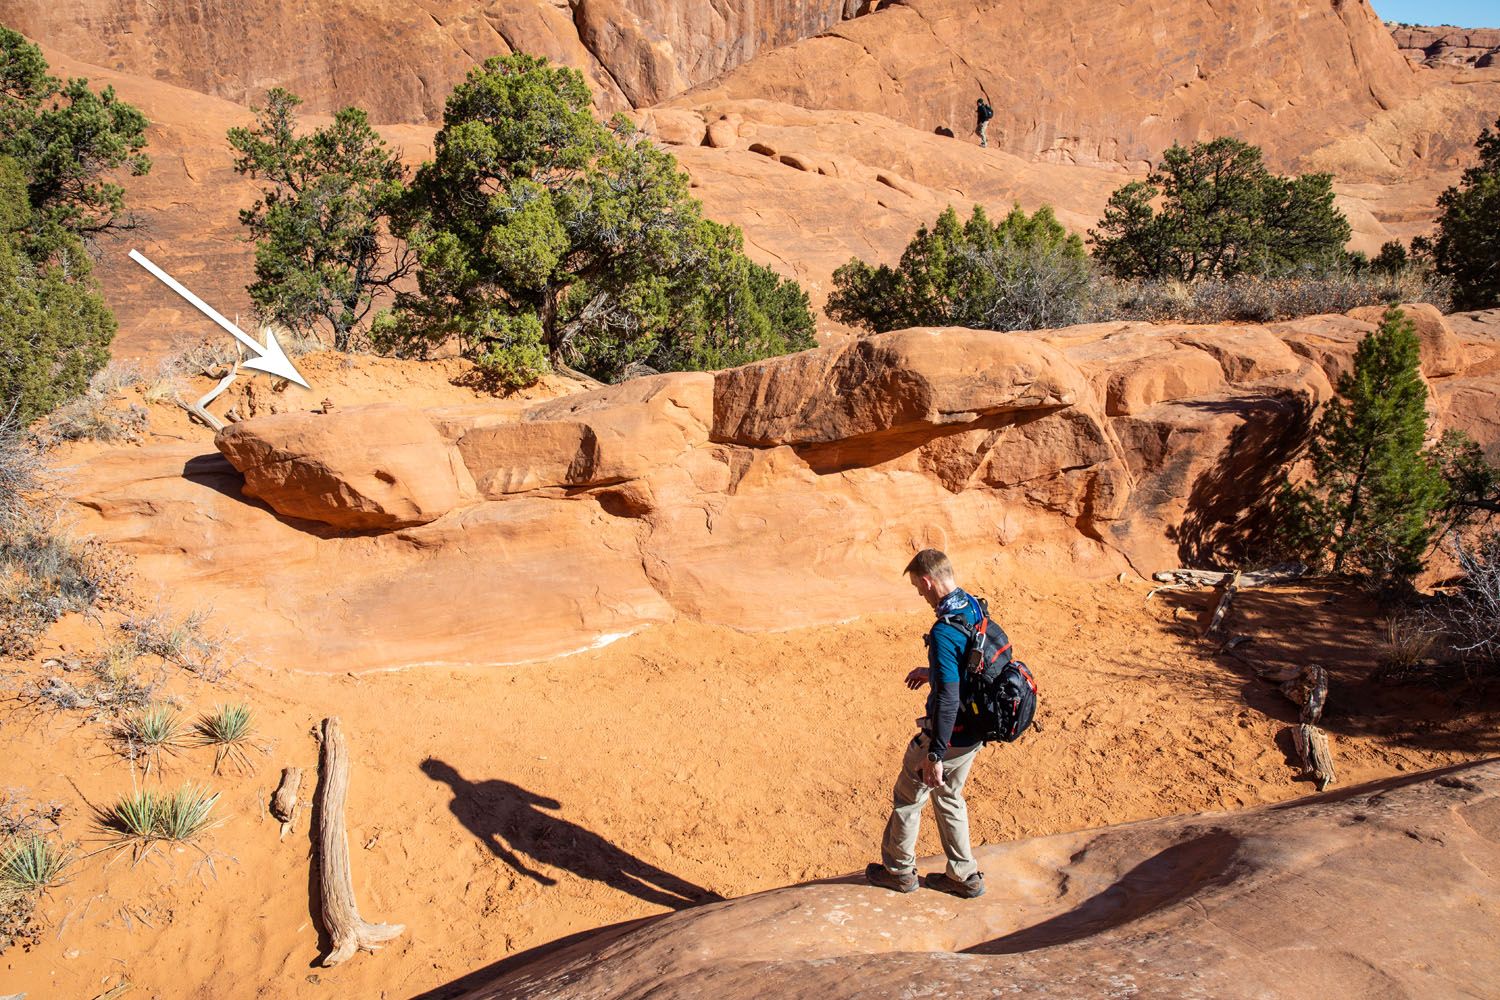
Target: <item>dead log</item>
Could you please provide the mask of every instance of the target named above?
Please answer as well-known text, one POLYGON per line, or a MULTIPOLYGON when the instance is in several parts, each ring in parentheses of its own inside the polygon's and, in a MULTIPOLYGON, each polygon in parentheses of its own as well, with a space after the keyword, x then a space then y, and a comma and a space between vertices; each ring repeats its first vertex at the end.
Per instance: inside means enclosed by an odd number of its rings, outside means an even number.
POLYGON ((288 767, 283 769, 280 783, 273 795, 270 808, 273 816, 281 822, 280 837, 284 838, 293 825, 298 806, 298 799, 302 777, 302 769, 294 767, 288 767))
POLYGON ((320 893, 323 920, 334 947, 319 963, 327 968, 337 965, 352 957, 359 948, 371 951, 404 932, 404 924, 370 924, 360 916, 354 895, 345 823, 345 802, 349 778, 348 754, 338 717, 323 719, 321 747, 321 775, 317 795, 317 832, 320 893))
POLYGON ((210 412, 207 407, 235 381, 240 363, 237 359, 233 365, 221 379, 217 386, 204 395, 195 402, 190 403, 179 398, 176 401, 178 405, 217 433, 225 428, 226 424, 210 412))
MULTIPOLYGON (((1201 586, 1218 586, 1230 580, 1238 572, 1211 571, 1181 568, 1153 573, 1153 580, 1162 583, 1177 583, 1201 586)), ((1285 563, 1263 569, 1240 574, 1239 585, 1241 589, 1299 578, 1307 573, 1308 567, 1299 563, 1285 563)))
POLYGON ((1306 686, 1307 692, 1301 707, 1300 720, 1303 724, 1314 724, 1319 723, 1328 692, 1328 679, 1326 670, 1318 665, 1309 665, 1306 675, 1307 679, 1306 686))
POLYGON ((1326 735, 1319 727, 1309 724, 1302 724, 1293 728, 1293 736, 1294 744, 1302 762, 1304 777, 1311 776, 1316 782, 1318 791, 1323 791, 1337 780, 1326 735))
POLYGON ((1213 615, 1204 632, 1205 636, 1210 635, 1222 625, 1226 617, 1232 601, 1239 588, 1241 575, 1237 570, 1229 577, 1222 597, 1213 615))

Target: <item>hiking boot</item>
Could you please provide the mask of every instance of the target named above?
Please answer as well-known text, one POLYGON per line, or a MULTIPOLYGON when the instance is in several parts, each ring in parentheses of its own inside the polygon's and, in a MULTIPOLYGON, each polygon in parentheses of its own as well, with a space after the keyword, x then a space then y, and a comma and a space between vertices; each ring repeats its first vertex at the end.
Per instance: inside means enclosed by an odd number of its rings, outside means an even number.
POLYGON ((967 879, 960 881, 952 878, 944 872, 928 874, 924 880, 927 887, 966 899, 972 899, 984 895, 985 886, 982 872, 977 872, 967 879))
POLYGON ((890 872, 883 864, 872 863, 867 866, 865 874, 868 882, 872 885, 903 893, 910 893, 916 891, 918 887, 918 880, 915 873, 900 875, 890 872))

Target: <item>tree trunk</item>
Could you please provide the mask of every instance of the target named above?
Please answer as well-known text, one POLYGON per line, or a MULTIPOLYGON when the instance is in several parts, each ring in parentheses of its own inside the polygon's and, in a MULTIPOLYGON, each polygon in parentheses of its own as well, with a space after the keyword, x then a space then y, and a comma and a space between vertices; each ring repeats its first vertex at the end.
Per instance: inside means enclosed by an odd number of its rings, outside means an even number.
POLYGON ((1337 780, 1326 735, 1323 731, 1314 725, 1302 724, 1293 728, 1293 738, 1295 747, 1302 761, 1305 776, 1310 776, 1315 779, 1318 791, 1323 791, 1337 780))
POLYGON ((349 778, 348 754, 338 717, 328 717, 322 723, 322 773, 317 795, 320 899, 324 923, 332 941, 333 949, 320 963, 326 967, 343 963, 359 949, 371 951, 404 932, 403 924, 369 924, 359 914, 354 895, 345 824, 345 801, 349 778))

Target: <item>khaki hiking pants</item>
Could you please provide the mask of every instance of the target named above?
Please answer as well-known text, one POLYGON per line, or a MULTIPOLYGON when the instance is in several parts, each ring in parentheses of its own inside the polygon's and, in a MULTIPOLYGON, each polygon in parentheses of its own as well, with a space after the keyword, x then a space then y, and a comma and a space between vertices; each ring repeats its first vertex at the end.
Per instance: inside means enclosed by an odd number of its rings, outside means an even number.
POLYGON ((918 838, 923 804, 931 797, 941 845, 947 858, 946 873, 952 878, 963 882, 979 870, 971 851, 967 810, 962 790, 982 743, 960 748, 950 747, 943 763, 943 784, 937 788, 930 788, 921 781, 920 769, 926 758, 929 737, 919 732, 908 745, 893 791, 893 808, 886 827, 882 845, 882 863, 894 874, 914 873, 916 865, 915 850, 918 838))

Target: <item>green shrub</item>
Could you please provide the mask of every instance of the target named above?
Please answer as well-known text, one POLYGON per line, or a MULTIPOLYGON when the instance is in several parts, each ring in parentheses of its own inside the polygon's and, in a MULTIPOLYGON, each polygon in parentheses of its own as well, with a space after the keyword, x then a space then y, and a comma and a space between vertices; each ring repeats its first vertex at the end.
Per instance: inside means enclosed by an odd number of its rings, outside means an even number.
POLYGON ((1357 571, 1383 587, 1407 586, 1423 566, 1425 555, 1446 505, 1449 489, 1436 456, 1425 451, 1427 390, 1420 373, 1419 342, 1413 326, 1399 309, 1389 308, 1379 329, 1367 336, 1357 348, 1353 369, 1339 378, 1336 399, 1330 401, 1318 423, 1310 449, 1314 476, 1304 487, 1288 487, 1283 494, 1282 521, 1288 544, 1313 562, 1330 562, 1333 572, 1357 571))
POLYGON ((1348 221, 1334 205, 1331 174, 1279 177, 1265 169, 1260 149, 1239 140, 1223 137, 1185 149, 1174 143, 1145 181, 1134 181, 1113 192, 1097 230, 1089 231, 1096 263, 1117 277, 1193 281, 1206 278, 1232 278, 1240 274, 1279 275, 1306 264, 1322 269, 1342 261, 1351 230, 1348 221))
POLYGON ((1483 129, 1476 143, 1480 162, 1465 171, 1459 184, 1444 191, 1438 199, 1438 231, 1435 240, 1420 245, 1430 251, 1438 272, 1452 279, 1455 305, 1463 309, 1482 309, 1500 306, 1500 119, 1493 130, 1483 129))
POLYGON ((33 832, 21 832, 12 836, 0 852, 0 953, 17 940, 33 942, 39 938, 40 930, 34 919, 35 905, 42 895, 63 881, 73 859, 66 848, 55 846, 48 838, 33 832))
POLYGON ((923 226, 907 246, 897 267, 872 267, 856 258, 835 271, 827 313, 837 320, 878 332, 917 326, 957 326, 996 330, 1045 329, 1079 322, 1086 306, 1090 279, 1088 261, 1081 240, 1059 224, 1048 206, 1029 216, 1017 206, 999 223, 991 224, 983 208, 977 205, 965 224, 950 206, 939 216, 931 230, 923 226))
POLYGON ((394 313, 377 320, 373 333, 379 347, 416 355, 452 339, 498 381, 511 386, 530 384, 552 367, 575 365, 601 379, 616 381, 637 365, 668 369, 742 360, 813 346, 811 313, 798 287, 745 260, 740 230, 704 219, 673 156, 655 146, 621 115, 603 124, 591 114, 589 90, 581 73, 520 53, 488 60, 450 94, 433 159, 421 167, 396 223, 397 235, 407 239, 418 257, 418 291, 398 293, 394 313))

